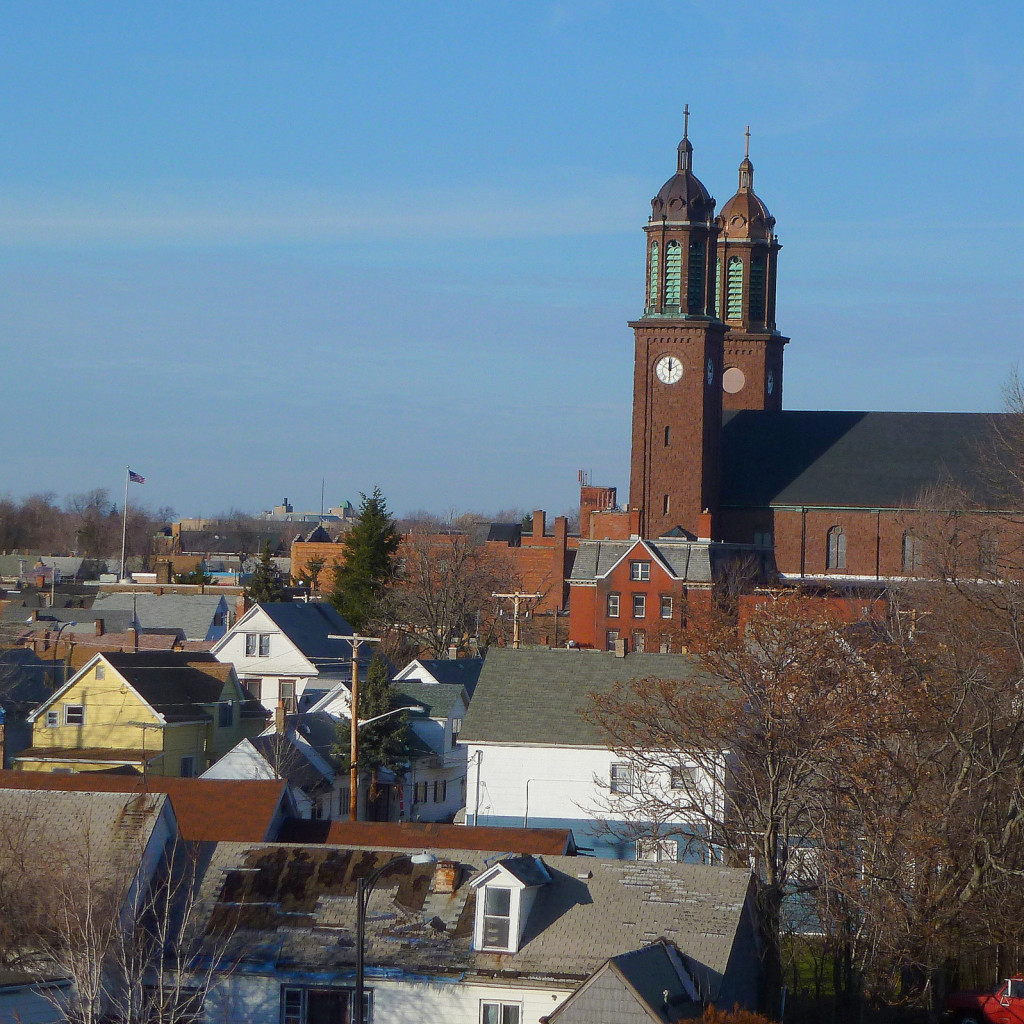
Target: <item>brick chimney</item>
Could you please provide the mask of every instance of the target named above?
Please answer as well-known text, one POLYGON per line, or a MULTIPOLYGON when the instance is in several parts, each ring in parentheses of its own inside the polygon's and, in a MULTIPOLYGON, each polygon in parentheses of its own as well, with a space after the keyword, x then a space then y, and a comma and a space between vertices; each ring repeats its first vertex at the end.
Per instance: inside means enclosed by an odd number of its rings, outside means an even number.
POLYGON ((697 533, 697 539, 700 541, 710 541, 712 536, 712 515, 706 507, 698 516, 697 533))
POLYGON ((284 698, 279 698, 274 715, 274 720, 275 732, 279 735, 284 735, 286 723, 286 710, 284 698))
POLYGON ((435 894, 451 894, 455 892, 458 886, 460 870, 459 864, 453 861, 441 860, 436 863, 433 874, 432 888, 435 894))
POLYGON ((448 660, 457 660, 458 656, 458 645, 455 643, 451 643, 448 648, 448 660))
POLYGON ((546 523, 546 514, 544 510, 534 510, 532 514, 532 535, 534 539, 543 538, 545 533, 546 523))
POLYGON ((94 632, 96 636, 104 636, 105 624, 103 618, 96 618, 94 625, 94 632))

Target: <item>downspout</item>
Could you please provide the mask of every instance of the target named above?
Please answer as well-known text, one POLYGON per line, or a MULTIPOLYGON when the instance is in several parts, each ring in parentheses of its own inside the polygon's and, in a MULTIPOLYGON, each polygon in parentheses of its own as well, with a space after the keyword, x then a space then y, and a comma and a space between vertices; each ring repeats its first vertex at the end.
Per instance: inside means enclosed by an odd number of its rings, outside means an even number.
POLYGON ((805 505, 801 509, 801 541, 800 564, 800 576, 804 579, 806 567, 806 537, 807 527, 806 523, 807 509, 805 505))
POLYGON ((881 509, 876 510, 876 580, 880 580, 880 523, 881 509))

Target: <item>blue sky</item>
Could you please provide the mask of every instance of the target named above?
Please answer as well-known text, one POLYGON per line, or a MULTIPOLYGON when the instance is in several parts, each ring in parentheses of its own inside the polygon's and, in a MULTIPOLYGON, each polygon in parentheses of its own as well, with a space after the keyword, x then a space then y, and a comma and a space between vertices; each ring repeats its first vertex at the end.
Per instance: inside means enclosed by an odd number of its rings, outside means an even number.
POLYGON ((626 323, 641 312, 644 234, 650 200, 673 170, 684 102, 690 104, 695 171, 722 206, 734 190, 748 122, 756 189, 776 217, 781 243, 777 323, 787 335, 786 407, 977 411, 999 408, 999 386, 1019 356, 1023 313, 1020 190, 1024 151, 1023 5, 621 2, 491 3, 7 3, 0 11, 0 337, 6 391, 0 495, 121 488, 126 462, 148 478, 131 496, 187 514, 267 508, 287 495, 299 510, 318 509, 322 477, 329 505, 380 485, 395 512, 573 507, 577 469, 627 494, 633 339, 626 323))

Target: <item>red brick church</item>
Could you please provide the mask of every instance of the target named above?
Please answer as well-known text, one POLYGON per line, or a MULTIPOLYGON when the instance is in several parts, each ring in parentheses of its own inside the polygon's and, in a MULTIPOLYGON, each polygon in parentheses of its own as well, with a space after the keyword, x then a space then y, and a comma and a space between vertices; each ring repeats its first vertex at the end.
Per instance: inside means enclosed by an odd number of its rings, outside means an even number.
POLYGON ((1021 505, 1002 491, 994 437, 1007 418, 990 414, 792 411, 783 408, 784 358, 789 339, 776 328, 776 284, 780 249, 775 220, 755 190, 749 143, 739 169, 737 190, 716 215, 716 202, 694 172, 687 124, 677 151, 675 171, 655 196, 647 223, 643 314, 630 324, 635 335, 631 470, 628 507, 615 507, 615 489, 584 487, 581 499, 581 542, 571 577, 571 635, 586 646, 605 646, 620 638, 643 650, 679 626, 679 610, 709 589, 718 566, 740 557, 758 560, 765 577, 796 583, 879 589, 892 579, 920 576, 925 570, 919 516, 953 486, 984 523, 972 536, 972 556, 988 571, 997 561, 1006 509, 1021 505))

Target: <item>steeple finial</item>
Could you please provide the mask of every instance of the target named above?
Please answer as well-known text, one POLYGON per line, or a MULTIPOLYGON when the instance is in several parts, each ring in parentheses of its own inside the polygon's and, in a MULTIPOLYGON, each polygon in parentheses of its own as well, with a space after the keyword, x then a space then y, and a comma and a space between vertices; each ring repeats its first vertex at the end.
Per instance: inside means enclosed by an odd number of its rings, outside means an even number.
POLYGON ((688 104, 684 104, 684 134, 683 136, 684 140, 688 138, 688 129, 689 109, 688 104))
POLYGON ((677 173, 690 173, 692 164, 692 146, 688 139, 688 131, 689 109, 688 104, 684 104, 684 135, 678 147, 677 173))
POLYGON ((748 191, 752 189, 753 179, 753 166, 749 158, 750 134, 750 129, 748 124, 745 131, 745 153, 744 158, 740 165, 739 172, 739 191, 748 191))
POLYGON ((745 158, 749 160, 750 131, 749 123, 746 127, 745 136, 745 158))

